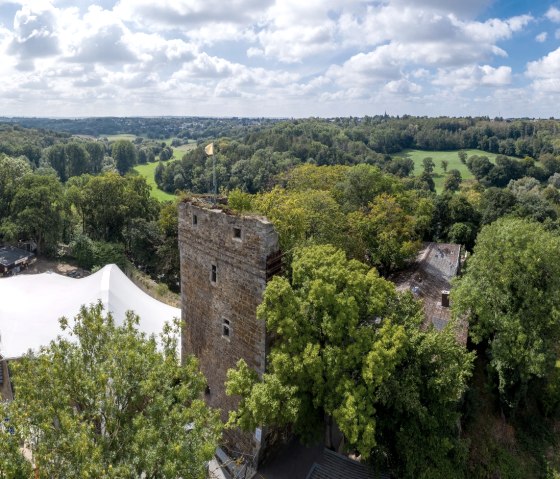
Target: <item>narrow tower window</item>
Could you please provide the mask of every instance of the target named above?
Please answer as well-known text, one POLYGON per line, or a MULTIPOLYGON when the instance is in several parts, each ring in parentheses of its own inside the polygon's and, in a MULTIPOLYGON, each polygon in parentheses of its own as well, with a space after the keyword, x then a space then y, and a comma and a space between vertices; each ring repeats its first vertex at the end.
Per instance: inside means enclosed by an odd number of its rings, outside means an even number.
POLYGON ((197 225, 198 220, 197 215, 193 214, 192 217, 192 225, 195 226, 197 225))
POLYGON ((229 338, 230 336, 230 322, 229 320, 225 320, 223 321, 222 330, 222 336, 226 338, 229 338))
POLYGON ((217 280, 217 266, 213 264, 211 268, 211 281, 215 283, 217 280))
POLYGON ((241 228, 233 228, 233 238, 236 239, 241 239, 241 228))

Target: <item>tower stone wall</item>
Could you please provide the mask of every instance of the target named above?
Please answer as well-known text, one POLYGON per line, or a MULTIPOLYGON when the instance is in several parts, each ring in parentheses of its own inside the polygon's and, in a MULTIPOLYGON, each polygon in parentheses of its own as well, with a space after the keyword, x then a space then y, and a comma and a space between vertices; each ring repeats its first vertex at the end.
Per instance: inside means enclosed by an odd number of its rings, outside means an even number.
POLYGON ((11 386, 10 382, 8 366, 8 362, 0 357, 0 379, 1 377, 0 386, 0 400, 9 400, 13 399, 11 386))
MULTIPOLYGON (((238 399, 225 395, 226 372, 242 357, 260 376, 264 373, 266 365, 266 338, 265 323, 256 319, 256 310, 262 299, 270 269, 271 261, 278 253, 278 236, 271 223, 262 217, 234 215, 216 207, 198 202, 187 201, 179 205, 179 244, 181 265, 182 316, 184 323, 182 338, 182 356, 192 354, 198 357, 201 369, 208 382, 206 397, 208 405, 222 409, 222 418, 226 420, 229 411, 237 408, 238 399)), ((224 440, 234 450, 257 456, 261 445, 260 433, 248 434, 237 431, 226 431, 224 440)))

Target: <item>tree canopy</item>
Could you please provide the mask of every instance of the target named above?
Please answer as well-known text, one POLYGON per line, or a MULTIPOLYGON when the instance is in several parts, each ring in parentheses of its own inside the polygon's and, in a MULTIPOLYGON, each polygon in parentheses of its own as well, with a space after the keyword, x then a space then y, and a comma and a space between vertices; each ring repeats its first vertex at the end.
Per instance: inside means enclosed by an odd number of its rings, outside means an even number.
POLYGON ((467 270, 452 292, 455 315, 468 315, 470 319, 470 337, 474 342, 487 344, 491 365, 497 376, 499 389, 505 399, 510 402, 522 397, 531 378, 548 376, 558 359, 558 344, 560 337, 560 238, 545 230, 542 225, 522 219, 503 218, 483 228, 478 237, 472 258, 468 261, 467 270))
POLYGON ((81 311, 72 323, 62 318, 60 325, 70 333, 70 339, 57 339, 37 355, 31 355, 12 363, 13 377, 16 393, 13 402, 0 405, 1 418, 7 418, 7 425, 0 429, 0 477, 14 479, 29 477, 29 465, 21 461, 20 443, 29 448, 40 477, 59 478, 79 477, 84 478, 205 478, 205 462, 212 457, 219 437, 220 424, 217 412, 209 409, 200 397, 205 385, 195 358, 188 358, 182 366, 178 363, 177 348, 178 325, 166 328, 159 343, 152 337, 148 338, 137 330, 138 318, 130 313, 122 326, 117 326, 109 313, 105 314, 100 303, 81 311))
POLYGON ((327 245, 303 248, 296 251, 293 263, 291 283, 284 277, 275 277, 268 285, 258 313, 275 339, 268 357, 268 370, 260 381, 242 360, 236 369, 228 373, 227 392, 241 396, 240 408, 231 415, 230 422, 248 430, 263 425, 292 425, 300 436, 307 438, 333 419, 345 436, 349 447, 366 457, 390 457, 394 463, 406 464, 402 477, 417 477, 421 470, 432 471, 452 455, 458 443, 454 434, 457 417, 456 407, 469 375, 471 357, 455 340, 452 332, 419 331, 423 311, 410 293, 398 294, 393 284, 381 278, 376 271, 355 260, 347 260, 343 251, 327 245), (428 450, 444 437, 448 447, 444 450, 428 450), (399 453, 398 447, 406 442, 408 447, 416 441, 415 446, 399 453), (398 440, 386 441, 389 435, 398 436, 398 440))

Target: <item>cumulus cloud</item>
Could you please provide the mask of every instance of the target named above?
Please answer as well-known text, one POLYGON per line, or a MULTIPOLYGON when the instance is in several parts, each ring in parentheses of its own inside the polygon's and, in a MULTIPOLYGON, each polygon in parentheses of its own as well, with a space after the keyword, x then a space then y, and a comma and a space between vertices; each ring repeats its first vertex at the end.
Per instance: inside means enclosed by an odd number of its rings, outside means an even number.
POLYGON ((555 23, 560 23, 560 10, 553 6, 548 9, 545 15, 549 20, 555 23))
POLYGON ((135 62, 137 58, 123 41, 124 30, 117 25, 108 25, 102 27, 93 34, 82 39, 75 52, 69 60, 80 63, 97 63, 97 62, 110 64, 115 63, 128 63, 135 62))
POLYGON ((541 92, 545 92, 560 93, 560 47, 540 59, 536 61, 529 62, 527 65, 526 75, 533 80, 532 84, 535 89, 541 92))
POLYGON ((546 32, 540 32, 535 38, 536 41, 540 43, 542 43, 546 41, 548 36, 548 33, 546 32))
MULTIPOLYGON (((460 0, 416 0, 414 4, 419 7, 424 7, 433 8, 445 12, 451 12, 460 15, 473 15, 479 13, 492 3, 492 0, 472 0, 468 1, 460 0)), ((408 0, 396 0, 394 3, 400 6, 407 6, 411 4, 408 0)))
POLYGON ((15 55, 19 58, 22 69, 32 69, 34 59, 56 55, 59 51, 59 43, 56 31, 56 14, 47 6, 42 6, 39 1, 38 5, 25 4, 15 15, 14 22, 13 37, 7 49, 8 54, 15 55))
MULTIPOLYGON (((529 14, 506 18, 488 18, 481 15, 493 0, 381 0, 374 2, 358 0, 233 0, 225 4, 218 0, 101 0, 94 5, 91 0, 10 0, 9 19, 0 25, 0 97, 5 105, 19 105, 27 101, 44 104, 62 114, 65 102, 87 115, 85 108, 99 108, 97 114, 112 114, 159 113, 254 114, 254 105, 259 104, 259 115, 268 104, 267 114, 291 114, 289 106, 302 110, 311 105, 311 113, 367 111, 380 102, 438 111, 445 98, 450 109, 462 94, 481 95, 484 89, 507 90, 518 78, 507 64, 509 41, 535 21, 529 14)), ((526 68, 533 85, 545 81, 544 88, 554 89, 555 76, 543 74, 544 64, 555 62, 544 57, 526 68)), ((551 22, 560 17, 560 11, 553 7, 545 15, 551 22)), ((535 40, 544 42, 548 38, 543 31, 535 40)))
POLYGON ((152 0, 120 0, 116 6, 115 11, 124 18, 132 19, 143 25, 183 27, 212 23, 246 23, 258 18, 259 14, 275 2, 271 0, 230 0, 225 4, 220 0, 160 0, 156 2, 152 0))
POLYGON ((434 85, 452 88, 454 91, 461 91, 470 90, 481 86, 492 87, 496 87, 505 86, 510 84, 512 71, 510 67, 506 66, 501 66, 496 68, 489 65, 473 65, 455 69, 439 69, 436 77, 433 81, 434 85))
POLYGON ((389 82, 385 85, 384 90, 389 93, 396 94, 416 94, 421 92, 422 88, 417 84, 410 81, 406 79, 401 79, 399 80, 394 80, 389 82))

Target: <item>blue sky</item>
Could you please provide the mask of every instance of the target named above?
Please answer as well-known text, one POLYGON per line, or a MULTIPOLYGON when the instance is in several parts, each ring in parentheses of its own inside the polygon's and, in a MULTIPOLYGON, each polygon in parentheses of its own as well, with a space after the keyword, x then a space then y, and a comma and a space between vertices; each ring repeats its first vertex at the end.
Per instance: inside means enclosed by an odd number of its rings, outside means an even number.
POLYGON ((547 117, 559 116, 557 108, 560 98, 560 1, 482 0, 228 0, 105 0, 94 3, 86 0, 0 0, 0 115, 21 116, 195 115, 214 116, 281 116, 285 117, 371 115, 378 113, 463 116, 470 115, 547 117))

